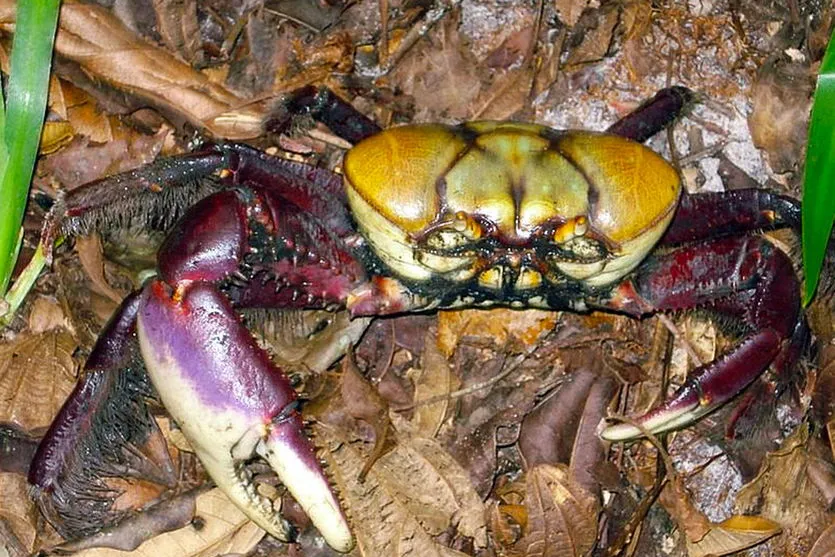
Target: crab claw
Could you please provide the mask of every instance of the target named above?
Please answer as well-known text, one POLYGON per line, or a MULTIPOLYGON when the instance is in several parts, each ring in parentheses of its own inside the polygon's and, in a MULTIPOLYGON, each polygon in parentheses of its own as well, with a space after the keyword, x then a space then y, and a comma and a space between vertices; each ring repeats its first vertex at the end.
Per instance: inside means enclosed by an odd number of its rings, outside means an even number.
MULTIPOLYGON (((764 371, 775 358, 780 348, 781 338, 775 331, 767 330, 751 336, 743 341, 735 351, 704 366, 695 372, 678 390, 674 395, 635 420, 644 430, 656 434, 683 427, 696 421, 721 406, 741 391, 764 371)), ((602 438, 608 441, 625 441, 640 438, 645 432, 631 424, 619 424, 605 428, 600 434, 602 438)))
POLYGON ((257 454, 264 457, 331 547, 345 553, 354 546, 350 529, 304 430, 294 391, 287 380, 241 323, 227 299, 210 284, 198 282, 184 284, 174 290, 159 280, 146 285, 137 323, 141 351, 151 379, 167 409, 177 422, 212 479, 248 517, 277 538, 288 541, 294 537, 293 529, 278 513, 269 499, 259 494, 244 464, 257 454))

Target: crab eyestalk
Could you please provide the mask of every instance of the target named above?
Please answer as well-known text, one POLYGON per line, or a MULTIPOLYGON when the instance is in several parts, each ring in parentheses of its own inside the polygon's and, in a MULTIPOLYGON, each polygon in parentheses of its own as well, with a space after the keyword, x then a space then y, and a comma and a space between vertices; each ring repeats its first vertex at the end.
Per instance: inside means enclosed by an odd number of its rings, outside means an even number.
POLYGON ((166 407, 177 422, 213 480, 253 521, 279 539, 292 540, 294 532, 269 499, 259 495, 243 464, 256 455, 264 457, 331 547, 344 553, 354 546, 350 529, 310 443, 305 436, 293 388, 243 326, 227 299, 208 283, 184 283, 175 291, 159 280, 146 285, 137 324, 140 347, 152 381, 166 407))

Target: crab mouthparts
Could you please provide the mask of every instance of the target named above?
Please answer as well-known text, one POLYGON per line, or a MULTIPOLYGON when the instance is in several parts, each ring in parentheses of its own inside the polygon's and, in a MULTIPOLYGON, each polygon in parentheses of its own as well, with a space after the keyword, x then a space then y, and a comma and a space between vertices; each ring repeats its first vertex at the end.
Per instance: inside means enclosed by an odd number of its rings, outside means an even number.
POLYGON ((296 408, 296 395, 288 381, 242 325, 226 298, 210 285, 194 283, 174 298, 170 287, 158 281, 149 284, 143 294, 143 305, 136 322, 142 354, 151 379, 167 409, 178 424, 212 479, 250 519, 279 539, 290 542, 294 536, 293 528, 280 515, 271 500, 259 494, 244 463, 255 455, 263 456, 329 544, 338 551, 347 552, 354 546, 351 532, 310 442, 305 435, 302 419, 296 408))

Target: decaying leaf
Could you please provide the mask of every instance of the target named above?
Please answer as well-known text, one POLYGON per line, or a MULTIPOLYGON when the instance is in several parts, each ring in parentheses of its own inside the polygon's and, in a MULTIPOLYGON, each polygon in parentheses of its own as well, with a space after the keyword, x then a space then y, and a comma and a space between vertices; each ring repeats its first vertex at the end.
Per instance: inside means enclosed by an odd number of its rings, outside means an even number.
POLYGON ((356 480, 366 458, 363 451, 339 438, 339 432, 327 426, 316 423, 314 430, 319 443, 332 448, 321 455, 329 465, 331 475, 353 527, 360 556, 397 557, 403 555, 440 556, 463 555, 438 543, 434 537, 452 527, 461 535, 472 539, 476 547, 484 547, 486 543, 483 503, 473 489, 466 473, 435 441, 400 434, 394 449, 380 458, 371 469, 364 483, 356 480))
POLYGON ((574 30, 574 39, 579 41, 576 47, 572 48, 565 62, 566 66, 586 64, 603 59, 611 47, 615 32, 620 20, 619 15, 620 7, 613 4, 607 4, 595 10, 587 12, 574 30))
POLYGON ((768 454, 762 465, 759 475, 742 489, 737 497, 736 508, 742 514, 756 514, 779 523, 787 534, 771 543, 779 545, 774 549, 779 551, 781 541, 786 554, 804 554, 809 551, 812 542, 825 527, 831 518, 820 504, 821 495, 807 473, 809 454, 806 447, 809 435, 808 427, 803 426, 785 440, 777 451, 768 454))
POLYGON ((477 75, 472 54, 461 42, 460 34, 456 30, 455 18, 449 18, 444 24, 437 27, 427 38, 432 41, 432 48, 423 49, 404 58, 392 73, 406 93, 425 100, 421 105, 423 114, 416 114, 416 118, 427 119, 426 113, 445 114, 447 118, 462 119, 469 117, 469 104, 481 90, 481 82, 477 75))
MULTIPOLYGON (((37 525, 38 509, 29 495, 29 485, 24 475, 13 473, 0 473, 0 520, 6 523, 21 545, 29 552, 35 550, 38 533, 37 525)), ((0 554, 2 554, 2 544, 0 544, 0 554)))
POLYGON ((79 259, 84 269, 90 278, 94 286, 102 294, 117 304, 129 293, 121 292, 112 287, 106 280, 104 276, 104 262, 102 252, 102 245, 100 236, 96 234, 77 238, 75 244, 76 251, 79 255, 79 259))
MULTIPOLYGON (((129 30, 105 8, 87 4, 65 3, 62 7, 55 48, 58 55, 80 65, 87 74, 96 76, 116 88, 150 102, 162 110, 178 114, 198 127, 207 129, 218 136, 241 139, 254 137, 261 134, 261 114, 263 107, 243 106, 243 101, 222 85, 213 82, 167 51, 151 44, 129 30)), ((14 24, 14 1, 4 0, 0 4, 0 24, 8 31, 14 24)))
POLYGON ((807 557, 831 557, 835 556, 835 518, 832 518, 829 525, 819 537, 812 548, 807 557))
POLYGON ((590 3, 589 0, 555 0, 554 5, 561 21, 568 27, 573 27, 578 21, 582 13, 590 3))
POLYGON ((420 370, 416 370, 414 379, 415 387, 415 400, 417 404, 411 421, 416 430, 416 435, 427 438, 434 438, 445 420, 451 401, 447 396, 458 387, 459 381, 453 373, 450 364, 438 348, 436 329, 432 328, 427 331, 424 343, 424 348, 420 370), (437 398, 441 399, 429 404, 421 404, 419 402, 437 398))
POLYGON ((71 334, 62 328, 53 328, 39 333, 22 334, 10 343, 0 344, 0 394, 0 421, 12 422, 26 430, 47 427, 75 385, 76 365, 72 358, 76 343, 71 334))
POLYGON ((530 469, 523 479, 507 486, 501 490, 502 503, 492 508, 491 519, 492 531, 518 532, 518 539, 508 538, 506 534, 496 539, 504 542, 504 554, 515 557, 529 556, 580 557, 587 555, 595 545, 600 504, 597 498, 572 480, 566 466, 542 464, 530 469))
POLYGON ((439 312, 438 345, 442 353, 447 357, 451 356, 462 337, 471 336, 484 338, 491 345, 501 346, 509 341, 517 343, 522 349, 535 345, 542 336, 553 329, 558 317, 557 312, 535 310, 518 311, 507 309, 446 311, 439 312))
POLYGON ((770 164, 777 173, 789 172, 797 169, 807 138, 807 118, 810 108, 812 85, 811 69, 805 64, 781 63, 782 59, 765 65, 759 71, 752 93, 753 110, 748 118, 753 140, 756 145, 767 152, 770 164))
POLYGON ((768 519, 756 516, 734 515, 721 523, 712 526, 702 539, 696 542, 687 541, 688 557, 703 557, 728 555, 759 544, 771 537, 777 535, 781 530, 780 525, 768 519))
POLYGON ((176 555, 182 557, 211 557, 224 554, 247 554, 266 533, 251 521, 216 488, 197 497, 195 504, 195 519, 189 526, 152 538, 144 543, 135 550, 128 553, 113 549, 99 548, 86 550, 75 554, 79 557, 115 557, 129 555, 135 557, 157 557, 161 555, 176 555))

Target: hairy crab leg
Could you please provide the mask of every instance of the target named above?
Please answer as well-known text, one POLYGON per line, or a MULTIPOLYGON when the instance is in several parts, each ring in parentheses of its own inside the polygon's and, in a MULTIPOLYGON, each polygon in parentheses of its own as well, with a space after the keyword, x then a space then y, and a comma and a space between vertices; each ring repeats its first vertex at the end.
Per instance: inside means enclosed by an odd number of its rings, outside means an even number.
POLYGON ((296 407, 296 395, 288 381, 243 326, 228 300, 213 286, 205 282, 183 283, 175 291, 160 281, 154 281, 145 287, 137 324, 141 350, 150 376, 164 403, 181 428, 214 481, 252 520, 281 540, 293 539, 292 529, 280 516, 269 500, 258 493, 243 467, 244 462, 257 454, 264 456, 332 548, 346 552, 354 545, 350 529, 310 443, 305 436, 302 419, 296 407))
MULTIPOLYGON (((649 431, 656 433, 678 428, 693 422, 717 408, 738 394, 787 350, 791 350, 791 338, 796 332, 799 313, 799 287, 790 258, 762 237, 743 236, 720 239, 703 244, 681 247, 664 254, 652 256, 636 277, 626 280, 615 289, 607 307, 638 316, 658 311, 678 310, 698 305, 733 318, 743 323, 749 330, 738 346, 719 358, 696 369, 674 395, 635 420, 649 431)), ((634 425, 620 424, 606 428, 601 434, 604 439, 615 441, 633 439, 643 435, 634 425)), ((783 367, 787 362, 778 361, 783 367)))
POLYGON ((40 442, 29 469, 28 481, 34 487, 33 494, 44 515, 65 538, 89 535, 105 524, 121 518, 127 512, 113 507, 113 501, 119 493, 109 490, 100 478, 109 476, 136 477, 172 487, 176 484, 177 474, 166 452, 154 453, 158 457, 154 462, 143 457, 142 448, 163 437, 145 403, 154 395, 139 361, 139 352, 135 336, 135 318, 139 305, 139 294, 132 294, 124 300, 104 329, 87 361, 77 384, 40 442))

